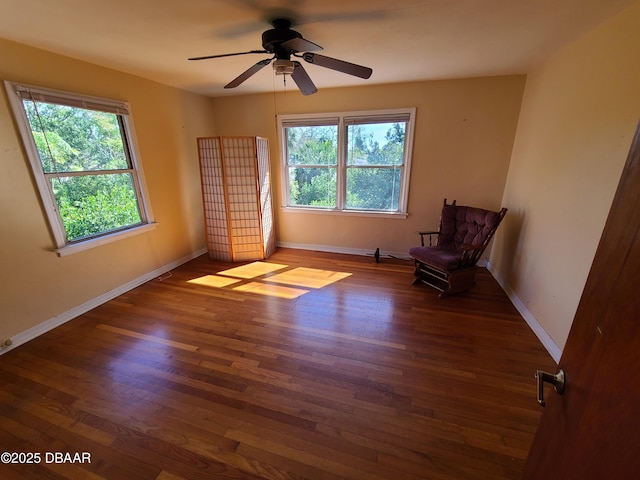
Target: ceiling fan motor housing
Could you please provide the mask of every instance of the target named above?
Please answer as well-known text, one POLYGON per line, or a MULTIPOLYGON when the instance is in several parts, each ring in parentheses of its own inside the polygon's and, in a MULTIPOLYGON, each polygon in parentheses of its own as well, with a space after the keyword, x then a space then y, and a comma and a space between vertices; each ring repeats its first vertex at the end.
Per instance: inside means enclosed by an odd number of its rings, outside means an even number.
POLYGON ((285 48, 281 48, 281 44, 289 40, 296 38, 302 38, 302 36, 299 32, 289 29, 290 22, 286 20, 280 20, 285 23, 277 23, 280 21, 274 21, 273 24, 275 28, 263 32, 262 37, 262 45, 265 50, 270 53, 274 53, 278 59, 289 59, 292 52, 290 49, 285 48))

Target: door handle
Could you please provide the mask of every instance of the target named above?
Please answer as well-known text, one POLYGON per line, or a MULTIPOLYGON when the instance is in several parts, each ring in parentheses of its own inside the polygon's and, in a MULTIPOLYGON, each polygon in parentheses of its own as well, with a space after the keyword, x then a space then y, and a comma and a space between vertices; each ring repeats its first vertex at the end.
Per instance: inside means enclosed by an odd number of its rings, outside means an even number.
POLYGON ((540 405, 544 407, 546 403, 544 399, 544 383, 546 382, 553 385, 558 394, 562 395, 564 391, 566 379, 564 371, 560 368, 557 374, 551 374, 543 371, 537 370, 535 376, 537 380, 537 400, 540 405))

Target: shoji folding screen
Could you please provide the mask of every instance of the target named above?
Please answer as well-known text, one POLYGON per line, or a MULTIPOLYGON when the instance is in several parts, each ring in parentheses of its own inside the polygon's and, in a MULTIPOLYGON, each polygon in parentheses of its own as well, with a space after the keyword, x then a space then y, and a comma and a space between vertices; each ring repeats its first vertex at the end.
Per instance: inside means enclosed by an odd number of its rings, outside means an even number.
POLYGON ((227 261, 257 260, 267 258, 275 249, 275 234, 271 195, 268 141, 260 137, 208 137, 198 139, 198 143, 208 249, 210 258, 227 261))

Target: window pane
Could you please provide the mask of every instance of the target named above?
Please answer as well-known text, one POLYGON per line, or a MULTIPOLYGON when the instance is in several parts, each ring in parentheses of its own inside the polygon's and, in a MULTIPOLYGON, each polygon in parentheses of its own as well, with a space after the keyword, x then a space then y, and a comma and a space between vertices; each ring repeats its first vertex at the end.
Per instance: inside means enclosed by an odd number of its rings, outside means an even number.
POLYGON ((23 100, 28 119, 43 168, 45 173, 88 171, 123 169, 129 168, 117 114, 28 100, 23 100))
POLYGON ((285 129, 287 141, 287 163, 290 165, 337 165, 337 139, 338 129, 336 125, 330 126, 310 126, 290 127, 285 129))
POLYGON ((69 241, 71 241, 141 223, 141 217, 131 174, 127 173, 115 174, 90 175, 52 178, 51 182, 65 230, 69 241))
POLYGON ((299 206, 329 207, 336 208, 336 168, 325 168, 299 167, 289 169, 290 206, 299 206))
POLYGON ((347 180, 346 209, 353 209, 398 211, 400 188, 401 168, 357 168, 353 167, 347 169, 347 180))
POLYGON ((403 161, 405 137, 406 122, 388 123, 356 124, 347 126, 348 142, 348 152, 347 165, 402 165, 403 161))

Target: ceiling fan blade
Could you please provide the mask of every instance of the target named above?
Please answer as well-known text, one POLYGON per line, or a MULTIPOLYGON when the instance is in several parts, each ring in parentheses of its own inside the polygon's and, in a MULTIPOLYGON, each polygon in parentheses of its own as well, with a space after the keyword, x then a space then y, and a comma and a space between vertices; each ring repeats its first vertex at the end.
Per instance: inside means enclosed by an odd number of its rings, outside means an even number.
POLYGON ((205 56, 188 58, 188 60, 201 60, 226 57, 242 55, 249 54, 263 54, 270 53, 265 50, 250 50, 252 51, 234 53, 214 55, 205 56))
POLYGON ((237 87, 267 65, 271 63, 272 59, 266 59, 262 60, 251 67, 237 77, 226 85, 224 87, 225 89, 237 87))
POLYGON ((294 61, 295 68, 291 76, 303 95, 310 95, 316 93, 317 89, 300 62, 294 61))
POLYGON ((365 79, 369 79, 372 74, 373 70, 370 68, 318 54, 310 53, 304 53, 302 57, 306 62, 355 76, 365 79))
POLYGON ((321 46, 316 44, 301 37, 298 37, 291 39, 284 42, 280 45, 290 50, 296 52, 301 52, 316 51, 324 49, 321 46))

